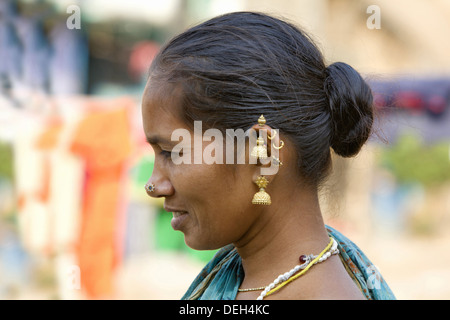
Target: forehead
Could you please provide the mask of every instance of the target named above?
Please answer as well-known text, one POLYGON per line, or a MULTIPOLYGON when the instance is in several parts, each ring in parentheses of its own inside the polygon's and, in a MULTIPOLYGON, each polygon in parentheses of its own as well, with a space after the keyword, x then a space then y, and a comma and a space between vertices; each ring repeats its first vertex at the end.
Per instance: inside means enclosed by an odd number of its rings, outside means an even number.
POLYGON ((172 131, 177 128, 186 128, 186 124, 182 121, 181 112, 182 108, 181 107, 182 93, 181 86, 169 83, 162 83, 158 81, 152 81, 151 77, 147 83, 143 94, 142 103, 142 114, 144 130, 147 137, 164 135, 165 138, 170 137, 172 131))

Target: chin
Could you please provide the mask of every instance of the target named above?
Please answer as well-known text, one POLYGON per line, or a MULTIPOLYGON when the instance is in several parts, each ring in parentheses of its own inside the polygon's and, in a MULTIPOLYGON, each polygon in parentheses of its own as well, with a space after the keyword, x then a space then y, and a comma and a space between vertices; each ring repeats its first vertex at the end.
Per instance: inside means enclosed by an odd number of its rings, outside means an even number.
POLYGON ((216 250, 228 244, 221 245, 215 241, 208 240, 196 238, 197 237, 190 237, 185 235, 185 241, 186 245, 192 249, 197 250, 216 250))

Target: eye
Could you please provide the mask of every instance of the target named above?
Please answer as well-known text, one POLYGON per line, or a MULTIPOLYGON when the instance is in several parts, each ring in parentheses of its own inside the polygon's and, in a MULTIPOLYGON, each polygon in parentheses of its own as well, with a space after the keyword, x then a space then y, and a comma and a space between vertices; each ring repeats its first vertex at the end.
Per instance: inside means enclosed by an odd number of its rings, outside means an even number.
POLYGON ((155 153, 156 154, 160 156, 164 159, 169 159, 171 156, 172 152, 170 151, 165 150, 161 148, 161 147, 157 145, 152 145, 151 143, 151 147, 155 153))
POLYGON ((172 152, 171 151, 161 150, 160 155, 167 159, 171 157, 172 152))

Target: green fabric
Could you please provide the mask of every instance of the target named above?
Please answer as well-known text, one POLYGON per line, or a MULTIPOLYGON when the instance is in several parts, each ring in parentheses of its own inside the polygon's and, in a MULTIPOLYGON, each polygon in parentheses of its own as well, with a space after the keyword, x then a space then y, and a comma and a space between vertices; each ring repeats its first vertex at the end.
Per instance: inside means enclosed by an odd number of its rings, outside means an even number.
MULTIPOLYGON (((244 276, 241 259, 236 250, 231 244, 219 250, 210 262, 206 265, 193 282, 185 294, 182 298, 184 300, 234 300, 244 276)), ((351 241, 336 230, 327 226, 328 235, 333 238, 338 242, 339 255, 346 268, 352 275, 354 279, 367 299, 372 300, 392 300, 396 298, 381 275, 376 268, 359 248, 351 241)))

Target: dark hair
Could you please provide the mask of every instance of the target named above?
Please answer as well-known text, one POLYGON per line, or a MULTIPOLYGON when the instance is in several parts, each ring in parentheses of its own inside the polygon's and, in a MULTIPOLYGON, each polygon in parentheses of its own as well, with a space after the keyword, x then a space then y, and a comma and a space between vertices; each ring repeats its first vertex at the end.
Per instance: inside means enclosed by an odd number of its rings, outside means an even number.
POLYGON ((260 115, 264 114, 268 125, 284 134, 296 147, 299 173, 308 182, 317 187, 327 174, 331 159, 330 146, 338 155, 349 157, 357 154, 370 135, 373 120, 372 95, 370 88, 358 73, 350 66, 341 62, 326 66, 322 55, 309 36, 292 24, 264 14, 251 12, 236 12, 214 18, 191 28, 174 38, 165 45, 155 59, 150 69, 151 81, 162 81, 181 85, 183 90, 182 112, 185 122, 192 124, 194 120, 202 120, 203 128, 212 127, 223 130, 242 128, 246 130, 256 123, 260 115))

